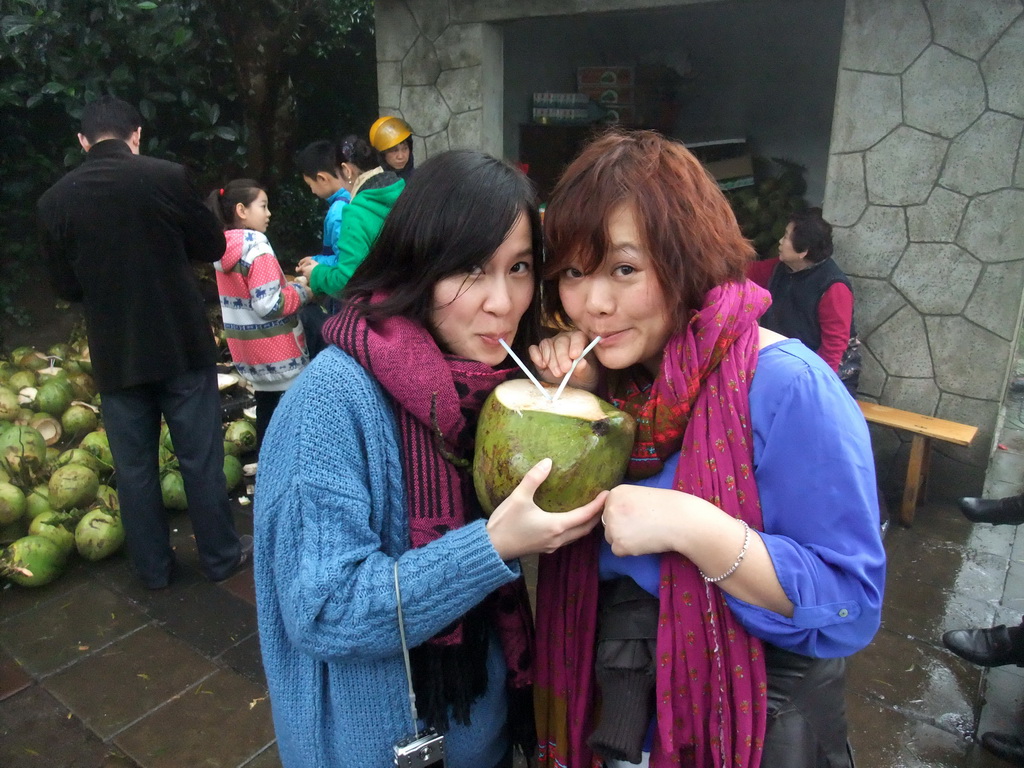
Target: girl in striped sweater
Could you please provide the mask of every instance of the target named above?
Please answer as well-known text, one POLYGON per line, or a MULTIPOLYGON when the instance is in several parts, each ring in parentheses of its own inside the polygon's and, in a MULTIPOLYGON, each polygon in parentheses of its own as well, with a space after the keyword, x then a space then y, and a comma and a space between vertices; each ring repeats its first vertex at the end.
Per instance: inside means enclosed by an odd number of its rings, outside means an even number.
POLYGON ((312 300, 312 292, 303 284, 287 281, 265 233, 271 216, 267 194, 255 180, 238 178, 210 194, 207 203, 225 229, 226 249, 223 258, 214 264, 227 343, 237 372, 254 385, 258 446, 282 394, 310 361, 303 326, 297 313, 300 308, 312 300))

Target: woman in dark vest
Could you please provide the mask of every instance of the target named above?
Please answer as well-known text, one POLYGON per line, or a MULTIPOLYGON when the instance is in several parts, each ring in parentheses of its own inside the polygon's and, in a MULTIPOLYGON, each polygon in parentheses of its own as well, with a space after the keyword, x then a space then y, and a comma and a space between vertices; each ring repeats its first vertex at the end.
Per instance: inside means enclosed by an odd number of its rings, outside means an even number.
POLYGON ((777 258, 754 262, 748 268, 746 277, 770 291, 773 303, 761 321, 761 325, 788 337, 798 339, 815 352, 838 374, 851 393, 855 394, 860 367, 853 316, 853 294, 848 278, 831 257, 833 249, 830 224, 824 219, 820 208, 812 208, 792 215, 779 245, 779 254, 777 258))

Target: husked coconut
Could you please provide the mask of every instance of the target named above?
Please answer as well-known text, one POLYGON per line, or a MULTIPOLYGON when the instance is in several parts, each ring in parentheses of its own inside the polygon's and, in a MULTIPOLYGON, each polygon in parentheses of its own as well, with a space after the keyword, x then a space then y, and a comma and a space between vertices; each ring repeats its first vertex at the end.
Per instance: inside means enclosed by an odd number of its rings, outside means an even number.
POLYGON ((584 389, 566 388, 557 400, 548 400, 530 381, 518 379, 501 383, 488 397, 481 411, 477 430, 473 468, 474 488, 485 513, 490 514, 516 487, 529 469, 545 458, 551 458, 553 465, 550 475, 539 488, 534 498, 539 507, 552 512, 565 512, 589 502, 602 490, 611 488, 622 481, 632 448, 635 425, 632 417, 584 389))

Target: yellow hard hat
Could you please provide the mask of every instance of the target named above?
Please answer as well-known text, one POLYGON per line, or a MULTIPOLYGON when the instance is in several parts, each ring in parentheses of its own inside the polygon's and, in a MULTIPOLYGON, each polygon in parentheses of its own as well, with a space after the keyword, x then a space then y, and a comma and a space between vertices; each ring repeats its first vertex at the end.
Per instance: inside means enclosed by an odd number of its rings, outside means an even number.
POLYGON ((394 116, 385 116, 377 119, 372 125, 369 131, 369 139, 372 146, 378 151, 383 152, 396 146, 407 139, 412 133, 410 126, 401 118, 394 116))

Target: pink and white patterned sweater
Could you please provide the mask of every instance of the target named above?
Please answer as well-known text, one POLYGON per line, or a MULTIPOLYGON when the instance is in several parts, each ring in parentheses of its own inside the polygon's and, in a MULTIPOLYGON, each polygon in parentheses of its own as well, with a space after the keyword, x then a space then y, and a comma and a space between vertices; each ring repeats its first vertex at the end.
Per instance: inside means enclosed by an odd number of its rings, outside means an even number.
POLYGON ((297 313, 301 306, 312 301, 312 293, 305 286, 287 281, 268 239, 263 233, 245 228, 225 231, 227 246, 223 258, 214 264, 227 343, 236 369, 259 390, 281 391, 287 388, 309 362, 309 357, 303 327, 297 313))

